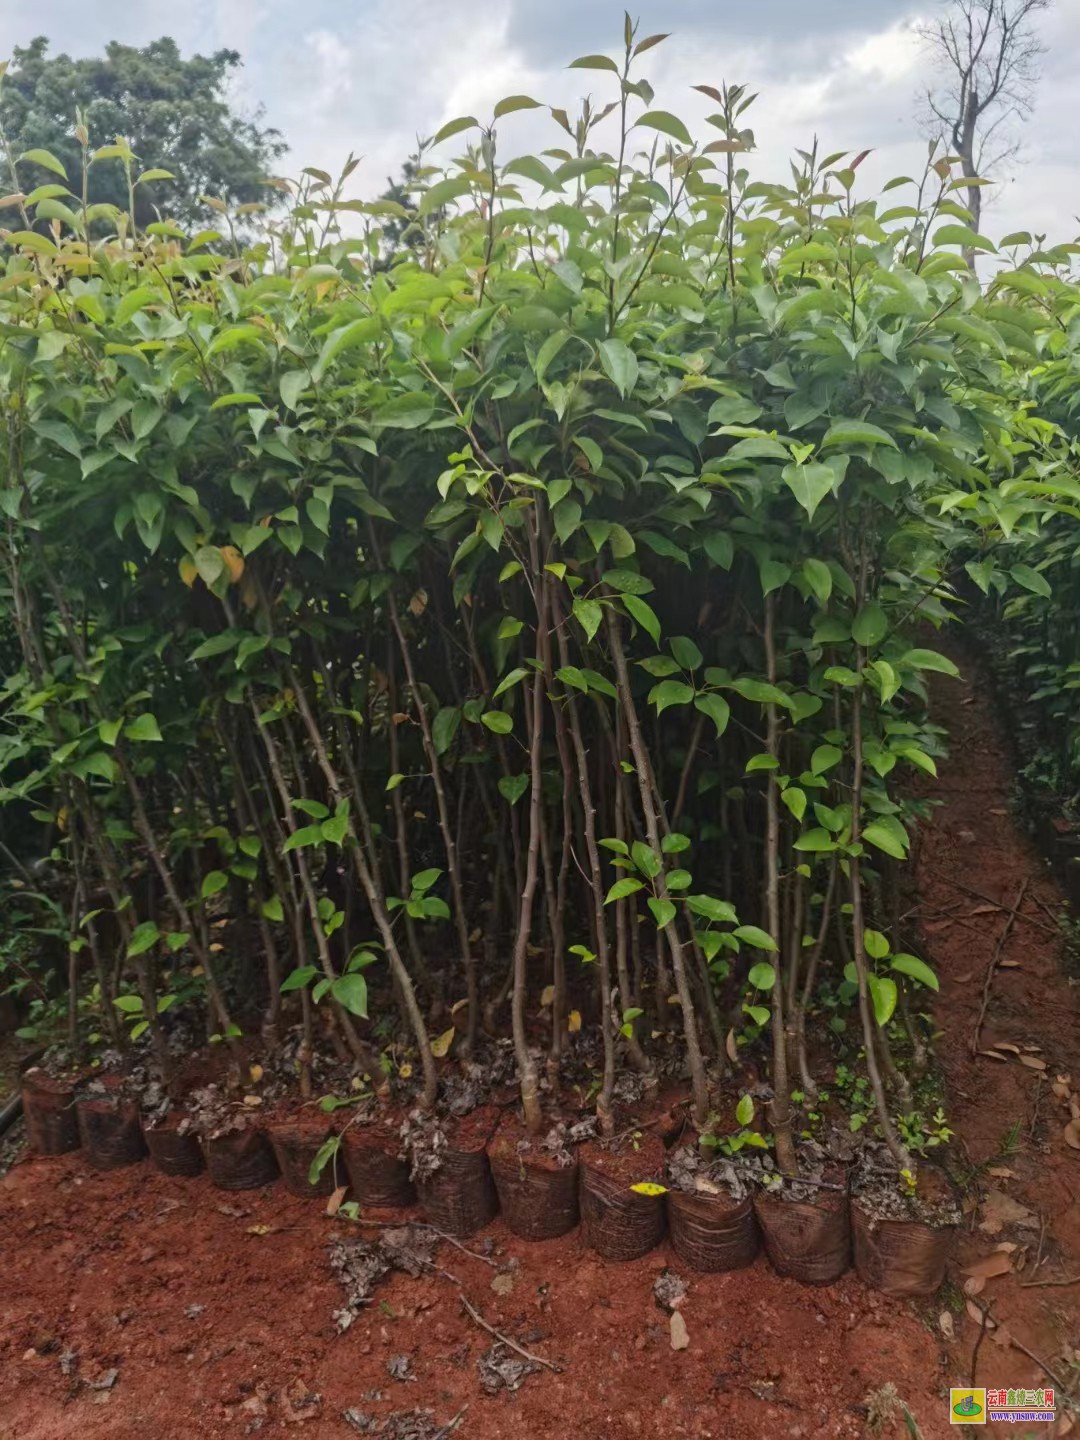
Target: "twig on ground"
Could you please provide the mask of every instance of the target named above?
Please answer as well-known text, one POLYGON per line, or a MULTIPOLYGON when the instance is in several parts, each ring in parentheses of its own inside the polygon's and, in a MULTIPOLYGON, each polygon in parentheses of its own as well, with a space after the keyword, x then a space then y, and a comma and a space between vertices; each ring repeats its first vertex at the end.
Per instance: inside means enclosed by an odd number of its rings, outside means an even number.
POLYGON ((452 1419, 448 1424, 440 1429, 435 1435, 434 1440, 446 1440, 458 1426, 469 1408, 467 1403, 452 1419))
MULTIPOLYGON (((948 876, 940 875, 934 877, 940 879, 946 884, 988 904, 1004 912, 1008 912, 1009 906, 1005 903, 998 901, 982 892, 975 890, 948 876)), ((1028 923, 1048 933, 1058 933, 1059 928, 1056 924, 1053 928, 1032 916, 1020 914, 1015 917, 1028 923)))
POLYGON ((1008 914, 987 969, 983 987, 982 998, 970 1046, 971 1054, 974 1055, 978 1052, 981 1035, 990 998, 994 977, 1006 942, 1017 917, 1029 884, 1029 877, 1024 878, 1012 907, 1008 914))
POLYGON ((1025 1281, 1020 1281, 1020 1288, 1036 1288, 1065 1287, 1080 1284, 1080 1274, 1068 1278, 1025 1281))
POLYGON ((1040 1227, 1036 1258, 1033 1268, 1032 1273, 1035 1273, 1041 1267, 1043 1256, 1044 1245, 1047 1227, 1047 1222, 1045 1216, 1040 1215, 1040 1227))
POLYGON ((452 1236, 422 1221, 419 1227, 427 1230, 442 1240, 446 1241, 454 1246, 463 1253, 479 1260, 498 1270, 498 1262, 477 1252, 470 1250, 452 1236))
POLYGON ((509 1337, 491 1326, 473 1306, 462 1292, 460 1296, 463 1307, 473 1320, 492 1336, 528 1361, 535 1363, 557 1374, 563 1373, 558 1365, 526 1350, 509 1337))
POLYGON ((985 1307, 979 1306, 982 1314, 982 1318, 979 1333, 973 1349, 971 1365, 969 1385, 974 1388, 977 1370, 977 1362, 979 1354, 988 1326, 993 1319, 989 1306, 985 1307))
MULTIPOLYGON (((1066 1394, 1070 1393, 1069 1388, 1061 1379, 1046 1363, 1042 1358, 1025 1345, 1010 1331, 1009 1335, 1010 1343, 1031 1359, 1054 1384, 1066 1394)), ((989 1307, 982 1305, 977 1297, 968 1297, 970 1302, 984 1314, 984 1329, 987 1321, 992 1321, 996 1326, 998 1322, 990 1315, 989 1307)), ((978 1348, 978 1342, 976 1348, 976 1355, 978 1348)))

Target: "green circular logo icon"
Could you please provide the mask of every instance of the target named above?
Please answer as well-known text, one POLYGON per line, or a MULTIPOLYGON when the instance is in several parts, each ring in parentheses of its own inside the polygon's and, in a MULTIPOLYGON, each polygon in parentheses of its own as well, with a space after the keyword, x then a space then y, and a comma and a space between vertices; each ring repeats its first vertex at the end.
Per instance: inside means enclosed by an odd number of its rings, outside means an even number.
POLYGON ((959 1416, 968 1417, 973 1417, 982 1413, 982 1408, 971 1394, 957 1403, 953 1408, 953 1413, 959 1416))

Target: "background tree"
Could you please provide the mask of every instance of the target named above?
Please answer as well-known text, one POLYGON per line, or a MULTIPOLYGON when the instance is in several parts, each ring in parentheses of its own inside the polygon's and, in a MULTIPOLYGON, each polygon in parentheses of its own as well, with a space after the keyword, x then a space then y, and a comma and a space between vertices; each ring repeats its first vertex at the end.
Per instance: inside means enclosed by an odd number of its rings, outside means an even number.
MULTIPOLYGON (((66 54, 49 57, 47 38, 38 36, 26 48, 16 48, 0 94, 0 121, 14 157, 41 148, 58 157, 73 182, 81 167, 80 148, 74 133, 76 110, 81 111, 93 147, 111 143, 118 134, 127 137, 142 167, 168 169, 176 178, 136 192, 136 221, 141 226, 155 219, 155 208, 189 226, 204 211, 198 197, 207 193, 237 204, 273 200, 275 193, 259 184, 286 148, 277 131, 236 113, 226 97, 227 82, 242 62, 237 52, 222 49, 209 56, 182 57, 174 40, 164 36, 141 50, 112 41, 102 58, 73 59, 66 54)), ((88 201, 128 206, 124 172, 116 165, 97 165, 90 170, 88 201)), ((56 180, 46 169, 39 167, 38 182, 56 180)))
MULTIPOLYGON (((1015 155, 1018 145, 1014 126, 1030 117, 1039 73, 1039 60, 1045 49, 1034 28, 1034 16, 1050 8, 1051 0, 949 0, 945 13, 920 31, 941 75, 939 81, 926 91, 933 134, 942 134, 952 153, 959 157, 966 178, 989 177, 1015 155)), ((967 189, 967 202, 975 231, 980 227, 982 200, 978 184, 967 189)))

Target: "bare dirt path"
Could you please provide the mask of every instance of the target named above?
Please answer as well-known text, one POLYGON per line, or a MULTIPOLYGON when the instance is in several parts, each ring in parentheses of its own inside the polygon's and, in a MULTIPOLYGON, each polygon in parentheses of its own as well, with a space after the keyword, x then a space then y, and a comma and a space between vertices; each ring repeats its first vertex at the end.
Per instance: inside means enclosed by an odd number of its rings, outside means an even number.
MULTIPOLYGON (((993 1278, 976 1298, 1067 1384, 1080 1378, 1080 1287, 1023 1285, 1080 1274, 1080 1155, 1063 1140, 1069 1101, 1053 1091, 1058 1074, 1080 1079, 1080 1002, 1061 970, 1058 938, 1045 910, 1059 901, 1054 883, 1009 816, 1011 761, 979 684, 944 682, 934 692, 938 716, 952 731, 953 754, 928 792, 943 800, 921 843, 917 866, 925 952, 941 974, 939 1057, 947 1079, 960 1168, 970 1175, 969 1213, 949 1285, 933 1303, 891 1302, 866 1290, 853 1274, 821 1291, 777 1279, 761 1258, 747 1272, 695 1277, 676 1265, 666 1246, 630 1265, 607 1264, 583 1249, 577 1235, 530 1246, 513 1239, 498 1220, 469 1245, 511 1265, 495 1290, 493 1267, 447 1246, 437 1257, 488 1321, 561 1368, 529 1375, 516 1393, 485 1394, 477 1365, 492 1341, 463 1311, 455 1283, 443 1276, 393 1277, 347 1333, 336 1335, 332 1315, 342 1298, 327 1266, 326 1242, 348 1227, 321 1214, 319 1204, 287 1198, 281 1187, 233 1196, 213 1189, 205 1178, 171 1181, 145 1165, 110 1175, 93 1173, 78 1157, 20 1162, 0 1183, 0 1440, 204 1440, 253 1434, 336 1440, 360 1433, 432 1440, 458 1415, 457 1440, 535 1440, 548 1436, 612 1440, 755 1440, 759 1437, 901 1437, 912 1433, 898 1409, 870 1428, 892 1385, 927 1440, 949 1435, 947 1386, 967 1383, 978 1331, 960 1292, 964 1265, 1004 1242, 1024 1274, 993 1278), (1025 877, 1029 894, 1005 946, 990 995, 983 1044, 1037 1045, 1046 1070, 968 1053, 983 983, 1005 915, 955 888, 956 881, 1011 906, 1025 877), (682 1310, 691 1343, 676 1353, 652 1286, 666 1264, 680 1270, 690 1287, 682 1310), (385 1416, 433 1411, 428 1429, 408 1420, 385 1431, 385 1416), (349 1407, 376 1420, 366 1433, 341 1418, 349 1407)), ((977 1384, 1034 1386, 1046 1383, 1034 1359, 988 1336, 980 1347, 977 1384)))

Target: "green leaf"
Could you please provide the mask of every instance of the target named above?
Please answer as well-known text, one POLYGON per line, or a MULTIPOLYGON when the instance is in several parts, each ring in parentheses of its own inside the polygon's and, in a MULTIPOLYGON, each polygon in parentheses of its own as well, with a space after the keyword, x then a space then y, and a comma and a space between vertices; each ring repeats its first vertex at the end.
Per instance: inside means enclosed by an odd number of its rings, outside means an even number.
POLYGON ((284 918, 283 908, 280 898, 275 895, 263 903, 260 908, 263 916, 269 920, 276 922, 282 922, 284 918))
POLYGON ((666 680, 653 687, 648 696, 649 703, 654 705, 658 715, 671 706, 688 704, 694 699, 695 693, 692 687, 682 682, 666 680))
POLYGON ((672 832, 662 838, 661 849, 664 854, 672 854, 683 853, 691 848, 691 840, 687 835, 677 832, 672 832))
POLYGON ((341 813, 323 821, 320 828, 323 841, 341 846, 343 844, 348 833, 349 822, 347 813, 341 813))
POLYGON ((889 945, 886 936, 877 930, 866 928, 864 932, 864 944, 867 954, 874 959, 881 959, 889 954, 889 945))
POLYGON ((853 623, 852 636, 856 643, 865 648, 871 648, 882 641, 888 630, 888 621, 882 607, 875 602, 869 602, 860 609, 853 623))
POLYGON ((512 805, 516 804, 528 790, 530 781, 527 772, 518 775, 502 776, 498 782, 498 789, 501 795, 512 805))
POLYGON ((896 1008, 898 993, 896 982, 890 978, 869 974, 866 979, 877 1024, 882 1028, 889 1022, 896 1008))
POLYGON ((907 953, 900 953, 893 956, 890 964, 890 968, 916 981, 920 984, 936 992, 939 988, 939 981, 933 969, 922 960, 915 956, 907 953))
POLYGON ((576 59, 569 64, 568 68, 575 68, 599 70, 606 70, 619 75, 619 67, 609 56, 595 54, 590 54, 576 59))
POLYGON ((134 958, 150 950, 157 942, 160 937, 160 933, 156 924, 150 921, 140 923, 133 932, 127 947, 126 954, 128 959, 134 958))
POLYGON ((813 558, 808 558, 803 563, 803 574, 812 592, 820 605, 825 607, 831 595, 833 583, 832 574, 828 567, 823 561, 813 558))
POLYGON ((499 119, 505 115, 527 109, 540 108, 540 103, 526 95, 512 95, 501 100, 495 105, 493 114, 495 119, 499 119))
POLYGON ((142 1015, 144 1006, 141 998, 135 995, 126 994, 115 997, 113 1003, 116 1008, 129 1015, 142 1015))
POLYGON ((653 879, 659 874, 662 867, 662 862, 657 854, 643 841, 634 841, 631 846, 631 856, 638 869, 649 878, 653 879))
POLYGON ((367 1002, 368 998, 367 982, 363 975, 358 973, 352 973, 336 978, 331 986, 331 994, 338 1004, 351 1013, 364 1019, 368 1018, 367 1002))
POLYGON ((792 705, 791 698, 784 692, 772 684, 749 677, 740 677, 730 683, 730 687, 744 698, 760 704, 778 704, 790 709, 792 705))
POLYGON ((704 894, 687 896, 687 904, 692 912, 710 921, 718 923, 734 923, 738 920, 735 910, 728 902, 719 900, 704 894))
POLYGON ((650 896, 647 901, 648 907, 652 914, 658 928, 662 929, 674 919, 676 912, 676 906, 672 901, 666 898, 659 898, 650 896))
POLYGON ((600 342, 599 349, 601 365, 605 373, 619 392, 620 396, 625 399, 634 388, 638 377, 638 364, 636 356, 624 342, 614 338, 600 342))
POLYGON ((394 790, 404 781, 405 777, 403 773, 399 772, 395 772, 389 776, 385 788, 385 792, 390 792, 394 790))
POLYGON ((787 465, 782 472, 782 477, 796 499, 811 520, 819 504, 832 490, 837 479, 836 473, 831 466, 819 462, 799 465, 787 465))
POLYGON ((482 723, 491 731, 498 734, 507 734, 513 729, 513 719, 508 713, 498 710, 491 710, 483 713, 480 718, 482 723))
POLYGON ((232 630, 226 630, 210 637, 195 649, 188 658, 192 662, 215 657, 236 648, 243 637, 241 632, 232 630))
POLYGON ((634 877, 625 877, 613 884, 609 890, 605 899, 605 904, 622 899, 644 888, 643 883, 634 877))
POLYGON ((795 819, 801 822, 806 810, 807 802, 806 794, 802 789, 793 786, 785 789, 781 792, 781 799, 795 819))
POLYGON ((658 130, 685 145, 689 145, 693 143, 691 135, 684 123, 680 119, 669 112, 658 110, 645 112, 634 122, 638 126, 644 126, 658 130))
POLYGON ((703 665, 703 656, 701 651, 693 640, 684 636, 675 636, 669 642, 669 646, 674 657, 684 670, 697 670, 703 665))
POLYGON ((960 672, 956 665, 950 659, 932 650, 915 648, 907 651, 899 663, 911 666, 918 669, 929 670, 945 674, 959 679, 960 672))
POLYGON ((493 693, 493 699, 497 698, 507 691, 511 689, 529 674, 528 670, 523 667, 516 667, 507 674, 502 680, 493 693))
POLYGON ((736 1107, 735 1116, 737 1123, 744 1128, 753 1121, 755 1110, 754 1101, 751 1095, 745 1093, 740 1099, 736 1107))
POLYGON ((123 733, 126 738, 135 742, 159 742, 163 739, 155 716, 149 713, 145 713, 138 716, 125 725, 123 733))
POLYGON ((903 861, 906 857, 906 850, 903 844, 899 841, 894 832, 879 821, 868 824, 862 831, 861 838, 896 859, 903 861))
POLYGON ((35 148, 23 152, 18 158, 19 162, 28 161, 38 165, 58 175, 66 181, 68 180, 67 172, 60 160, 47 149, 35 148))
POLYGON ((821 446, 863 444, 872 445, 881 443, 897 449, 896 443, 886 431, 877 426, 861 420, 837 420, 832 424, 821 442, 821 446))
POLYGON ((765 1006, 752 1005, 744 1004, 742 1008, 745 1013, 749 1015, 754 1022, 759 1027, 763 1027, 770 1021, 770 1012, 765 1006))
POLYGON ((844 754, 837 746, 825 744, 816 748, 811 757, 810 767, 812 775, 822 775, 842 760, 844 754))
POLYGON ((210 898, 226 888, 228 884, 228 877, 225 872, 218 870, 212 870, 204 877, 201 889, 201 897, 205 899, 210 898))
POLYGON ((308 1182, 312 1185, 317 1184, 322 1173, 326 1166, 339 1152, 342 1142, 341 1135, 334 1135, 327 1139, 319 1148, 312 1160, 308 1173, 308 1182))
POLYGON ((375 411, 372 417, 373 423, 385 428, 416 429, 426 424, 433 414, 434 404, 432 397, 424 392, 407 392, 392 399, 375 411))
POLYGON ((286 993, 300 989, 308 985, 316 976, 319 972, 315 966, 309 965, 294 969, 285 979, 280 986, 281 992, 286 993))
POLYGON ((635 571, 620 569, 615 569, 604 572, 602 579, 609 587, 623 594, 630 594, 641 596, 652 592, 655 588, 654 584, 645 576, 635 571))
POLYGON ((769 951, 777 951, 778 947, 775 941, 761 928, 751 925, 744 925, 735 929, 734 934, 735 938, 753 947, 769 951))
POLYGON ((696 709, 712 720, 716 728, 717 737, 722 736, 728 726, 730 715, 730 708, 726 700, 718 694, 705 694, 696 696, 694 703, 696 709))
POLYGON ((1016 564, 1011 567, 1009 573, 1012 579, 1018 584, 1029 591, 1048 599, 1052 597, 1052 590, 1044 575, 1026 564, 1016 564))
POLYGON ((436 145, 457 134, 472 128, 478 128, 479 122, 472 116, 462 116, 449 121, 438 130, 432 139, 431 144, 436 145))
MULTIPOLYGON (((776 971, 773 965, 766 962, 759 962, 750 968, 747 978, 750 984, 756 989, 763 991, 771 991, 776 981, 776 971)), ((773 945, 771 948, 776 949, 773 945)))
POLYGON ((282 854, 322 843, 322 828, 320 824, 315 824, 298 829, 287 838, 283 846, 282 854))
POLYGON ((625 593, 622 597, 622 602, 627 612, 650 636, 656 644, 660 643, 661 632, 659 619, 649 605, 638 596, 625 593))
POLYGON ((823 828, 814 828, 802 834, 795 842, 793 848, 798 851, 806 853, 830 852, 836 848, 835 843, 827 830, 823 828))
POLYGON ((599 602, 578 598, 573 601, 573 615, 585 632, 587 639, 591 641, 598 631, 603 618, 603 611, 599 602))
POLYGON ((321 802, 305 797, 292 799, 292 807, 313 819, 322 820, 328 817, 330 812, 327 806, 321 802))
POLYGON ((437 755, 443 755, 452 743, 460 726, 462 715, 460 707, 442 707, 436 714, 432 722, 432 741, 437 755))

